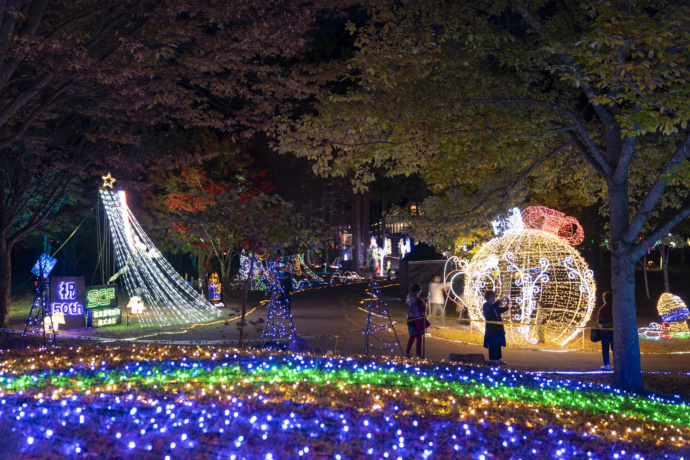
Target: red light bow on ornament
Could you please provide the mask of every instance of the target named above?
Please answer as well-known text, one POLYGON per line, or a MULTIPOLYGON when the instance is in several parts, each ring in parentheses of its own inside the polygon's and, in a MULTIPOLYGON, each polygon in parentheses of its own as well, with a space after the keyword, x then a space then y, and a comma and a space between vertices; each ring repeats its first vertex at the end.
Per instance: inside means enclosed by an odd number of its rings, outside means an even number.
POLYGON ((525 228, 536 229, 552 233, 562 237, 572 245, 580 244, 584 239, 584 232, 582 226, 576 218, 567 216, 563 213, 547 207, 539 206, 525 208, 522 212, 522 216, 525 228))

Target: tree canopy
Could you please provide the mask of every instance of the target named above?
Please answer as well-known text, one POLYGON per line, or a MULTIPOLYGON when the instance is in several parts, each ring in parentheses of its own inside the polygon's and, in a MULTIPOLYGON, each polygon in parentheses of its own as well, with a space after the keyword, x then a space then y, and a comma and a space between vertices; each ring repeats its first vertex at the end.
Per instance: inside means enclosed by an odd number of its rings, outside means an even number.
POLYGON ((420 173, 435 194, 427 203, 433 222, 449 234, 488 223, 497 211, 558 189, 570 193, 588 205, 601 198, 610 229, 616 354, 615 381, 619 387, 641 390, 640 361, 634 298, 634 266, 648 246, 639 239, 643 231, 647 242, 656 241, 690 214, 688 195, 690 140, 690 84, 690 7, 674 0, 554 1, 505 0, 490 2, 471 2, 369 0, 370 21, 360 25, 350 24, 357 49, 345 75, 352 83, 350 88, 321 99, 314 113, 279 126, 277 149, 311 158, 321 174, 354 175, 356 188, 366 187, 374 169, 383 168, 391 175, 420 173))
POLYGON ((316 94, 331 79, 335 66, 313 65, 307 58, 313 38, 312 31, 320 27, 320 21, 348 3, 328 0, 211 1, 169 0, 140 1, 42 0, 4 0, 0 2, 0 246, 0 324, 7 327, 10 296, 11 251, 15 244, 47 220, 73 182, 84 179, 95 189, 101 174, 111 170, 121 184, 151 169, 188 166, 194 155, 179 156, 147 150, 140 145, 142 131, 198 126, 214 128, 238 138, 268 126, 275 115, 289 111, 302 100, 316 94))

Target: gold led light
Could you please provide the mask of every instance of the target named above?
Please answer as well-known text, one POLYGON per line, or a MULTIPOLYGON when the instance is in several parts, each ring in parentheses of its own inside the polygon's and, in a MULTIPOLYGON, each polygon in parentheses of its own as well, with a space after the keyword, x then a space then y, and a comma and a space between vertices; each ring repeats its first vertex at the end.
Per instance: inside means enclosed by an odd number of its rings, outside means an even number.
POLYGON ((662 320, 669 323, 670 328, 670 332, 690 332, 687 322, 688 316, 688 310, 685 303, 683 301, 679 296, 668 293, 663 293, 660 297, 657 305, 657 309, 662 320))
POLYGON ((495 290, 498 299, 506 295, 511 301, 510 310, 503 315, 508 341, 520 343, 544 341, 563 346, 580 334, 591 315, 595 306, 596 288, 592 272, 577 251, 564 239, 554 234, 538 230, 527 229, 509 231, 483 245, 468 266, 464 293, 470 317, 476 327, 483 331, 484 327, 481 307, 484 301, 484 291, 495 290))

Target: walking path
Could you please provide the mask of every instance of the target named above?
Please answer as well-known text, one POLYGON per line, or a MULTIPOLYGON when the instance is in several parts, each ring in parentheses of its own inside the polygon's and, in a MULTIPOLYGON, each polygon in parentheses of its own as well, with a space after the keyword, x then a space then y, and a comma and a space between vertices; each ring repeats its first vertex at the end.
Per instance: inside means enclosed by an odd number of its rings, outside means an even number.
MULTIPOLYGON (((302 291, 294 294, 292 311, 294 324, 299 336, 305 338, 313 348, 317 348, 324 352, 330 351, 343 355, 362 354, 367 313, 357 308, 356 298, 361 298, 362 304, 358 306, 366 309, 367 284, 361 283, 302 291)), ((554 351, 505 348, 503 358, 511 369, 539 371, 579 372, 600 371, 602 360, 600 353, 591 351, 554 351)), ((433 337, 434 333, 433 327, 430 331, 431 337, 426 338, 426 358, 436 361, 447 360, 451 353, 464 354, 482 354, 486 357, 486 350, 481 346, 453 342, 433 337)), ((690 354, 642 354, 641 365, 643 371, 685 373, 690 372, 690 354)), ((192 330, 182 335, 165 337, 165 340, 202 341, 235 341, 240 337, 235 322, 227 326, 196 332, 192 330)), ((408 338, 406 326, 397 324, 395 329, 404 349, 408 338)), ((378 356, 401 357, 400 347, 389 351, 371 353, 378 356)), ((254 311, 247 319, 252 320, 266 316, 266 308, 261 308, 254 311)), ((251 331, 249 339, 259 339, 260 333, 251 331)), ((392 332, 386 336, 393 343, 395 338, 392 332)))

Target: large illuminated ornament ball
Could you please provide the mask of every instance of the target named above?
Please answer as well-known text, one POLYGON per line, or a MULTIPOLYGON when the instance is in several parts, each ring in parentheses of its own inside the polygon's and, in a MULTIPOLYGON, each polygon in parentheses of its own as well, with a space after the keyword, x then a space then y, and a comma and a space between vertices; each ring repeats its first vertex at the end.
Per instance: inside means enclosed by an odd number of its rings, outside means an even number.
POLYGON ((657 307, 659 313, 663 322, 669 323, 669 329, 671 333, 682 332, 690 332, 687 321, 690 315, 688 309, 683 301, 679 296, 668 293, 663 293, 660 298, 657 307))
POLYGON ((510 310, 502 315, 505 324, 506 338, 509 343, 534 343, 542 342, 563 346, 580 335, 595 306, 596 288, 592 272, 577 251, 564 239, 552 233, 533 229, 519 229, 506 232, 484 244, 467 267, 465 287, 465 292, 470 319, 478 321, 473 324, 483 332, 484 326, 481 307, 484 302, 484 291, 495 290, 498 299, 506 295, 511 301, 510 310))

